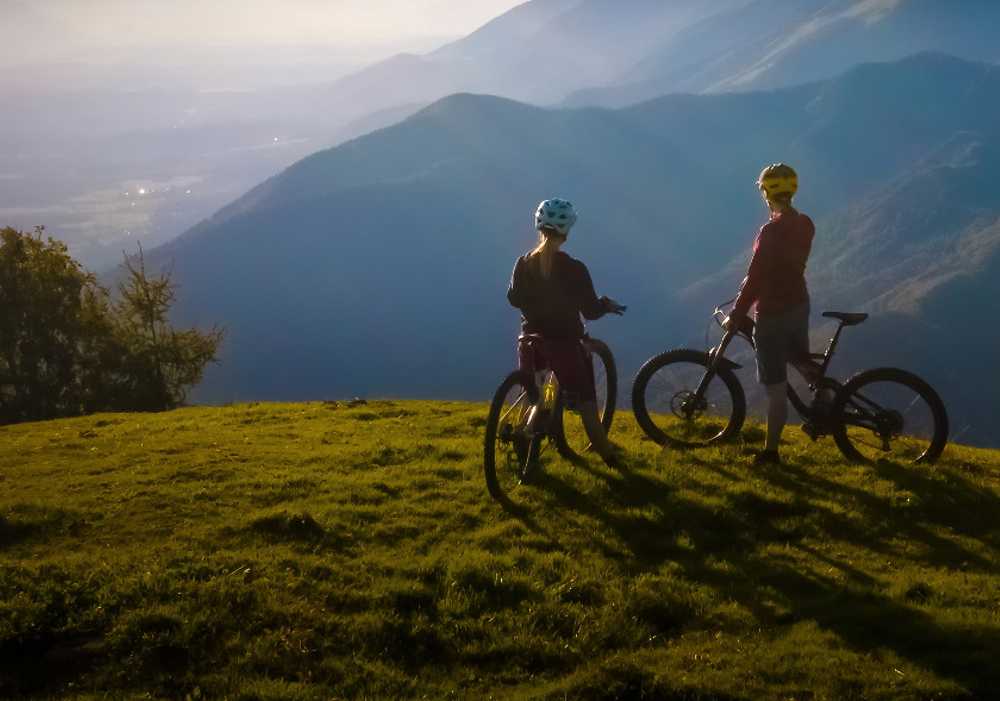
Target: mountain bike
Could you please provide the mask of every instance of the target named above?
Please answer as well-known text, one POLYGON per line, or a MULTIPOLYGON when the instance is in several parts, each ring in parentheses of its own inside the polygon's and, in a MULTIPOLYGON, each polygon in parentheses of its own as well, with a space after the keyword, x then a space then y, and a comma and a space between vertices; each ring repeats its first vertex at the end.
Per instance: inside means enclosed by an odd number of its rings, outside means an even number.
MULTIPOLYGON (((496 391, 491 404, 486 426, 484 464, 485 479, 490 493, 498 501, 515 502, 522 496, 522 490, 537 474, 540 460, 548 441, 565 458, 575 460, 588 450, 589 440, 578 416, 567 411, 567 399, 560 388, 555 374, 549 367, 513 371, 507 376, 496 391), (535 417, 529 426, 529 419, 534 413, 535 417)), ((609 347, 602 341, 586 336, 580 342, 593 365, 599 416, 606 432, 610 431, 616 407, 618 380, 615 359, 609 347)), ((519 342, 531 344, 544 342, 540 336, 523 335, 519 342)))
MULTIPOLYGON (((869 315, 858 313, 824 312, 822 316, 840 322, 825 352, 800 360, 798 366, 805 366, 813 401, 806 402, 789 383, 788 398, 803 420, 802 428, 814 441, 831 434, 839 450, 852 462, 871 463, 886 459, 917 463, 933 463, 939 458, 948 440, 949 424, 945 405, 934 389, 920 377, 897 368, 879 368, 859 372, 843 384, 826 375, 844 329, 862 324, 869 315)), ((734 371, 742 367, 724 356, 733 339, 740 336, 754 348, 753 321, 747 318, 740 328, 726 332, 720 344, 706 351, 685 349, 668 351, 645 362, 634 381, 632 400, 634 415, 647 436, 661 444, 682 447, 707 446, 732 438, 738 434, 746 417, 746 395, 734 371)), ((714 309, 713 318, 722 327, 727 303, 714 309)))

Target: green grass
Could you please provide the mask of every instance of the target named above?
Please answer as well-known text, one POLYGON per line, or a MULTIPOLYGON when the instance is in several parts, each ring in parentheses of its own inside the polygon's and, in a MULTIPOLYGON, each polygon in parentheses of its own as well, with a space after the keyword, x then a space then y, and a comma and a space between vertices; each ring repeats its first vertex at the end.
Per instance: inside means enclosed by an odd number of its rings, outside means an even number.
MULTIPOLYGON (((680 454, 643 441, 630 415, 622 414, 614 433, 628 454, 628 470, 612 472, 593 460, 578 466, 547 454, 546 473, 522 514, 508 514, 487 496, 480 468, 485 406, 456 403, 375 402, 352 408, 338 404, 260 405, 188 409, 157 415, 121 414, 0 428, 0 697, 52 698, 301 699, 395 698, 462 699, 990 699, 1000 690, 1000 455, 951 447, 938 467, 847 466, 829 440, 812 445, 790 427, 784 468, 752 469, 749 444, 680 454)), ((760 429, 749 428, 744 437, 759 441, 760 429)))

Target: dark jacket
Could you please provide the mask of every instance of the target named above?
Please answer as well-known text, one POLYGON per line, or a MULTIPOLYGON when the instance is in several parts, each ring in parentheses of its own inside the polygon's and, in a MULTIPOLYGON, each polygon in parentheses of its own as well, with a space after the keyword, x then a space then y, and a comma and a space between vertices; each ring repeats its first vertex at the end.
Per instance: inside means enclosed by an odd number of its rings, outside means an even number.
POLYGON ((539 256, 521 256, 516 263, 507 296, 511 304, 522 311, 522 332, 539 334, 549 339, 578 339, 585 333, 581 315, 589 320, 599 319, 607 313, 606 298, 596 296, 589 271, 583 263, 560 251, 555 254, 550 278, 543 277, 540 270, 541 261, 539 256))

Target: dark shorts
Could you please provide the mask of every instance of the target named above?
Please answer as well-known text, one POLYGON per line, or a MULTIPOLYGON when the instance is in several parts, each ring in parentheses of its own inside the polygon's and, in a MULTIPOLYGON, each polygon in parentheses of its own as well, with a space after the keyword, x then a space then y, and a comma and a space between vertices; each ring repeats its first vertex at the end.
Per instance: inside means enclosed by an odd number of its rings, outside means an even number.
POLYGON ((787 365, 808 358, 810 351, 808 328, 810 307, 808 303, 804 303, 779 314, 757 316, 754 331, 757 360, 757 374, 759 382, 765 385, 772 385, 787 381, 787 365))
POLYGON ((589 401, 596 401, 596 393, 593 368, 591 356, 580 340, 544 340, 536 338, 521 338, 518 342, 519 370, 535 373, 551 369, 555 374, 568 405, 573 408, 589 401))

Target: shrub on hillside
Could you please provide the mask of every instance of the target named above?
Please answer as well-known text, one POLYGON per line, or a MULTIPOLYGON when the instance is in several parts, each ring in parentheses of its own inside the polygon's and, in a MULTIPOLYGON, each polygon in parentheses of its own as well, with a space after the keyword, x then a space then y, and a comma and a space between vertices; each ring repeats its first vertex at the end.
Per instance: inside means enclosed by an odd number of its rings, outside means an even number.
POLYGON ((158 410, 176 406, 184 400, 187 390, 199 382, 206 365, 215 360, 223 333, 217 327, 208 332, 172 329, 167 315, 174 298, 174 287, 168 274, 151 278, 146 272, 141 252, 135 260, 125 259, 126 275, 116 300, 69 254, 65 244, 43 236, 41 227, 31 234, 4 227, 0 232, 0 423, 51 418, 105 410, 158 410))

